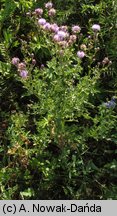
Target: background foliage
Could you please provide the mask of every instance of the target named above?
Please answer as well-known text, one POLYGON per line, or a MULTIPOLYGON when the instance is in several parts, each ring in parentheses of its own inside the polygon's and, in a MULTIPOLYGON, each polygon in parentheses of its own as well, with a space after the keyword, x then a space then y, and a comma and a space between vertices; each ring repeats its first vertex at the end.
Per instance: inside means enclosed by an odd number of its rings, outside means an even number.
POLYGON ((55 19, 59 25, 68 25, 70 28, 73 24, 82 26, 82 36, 75 45, 69 49, 65 49, 62 58, 59 53, 60 49, 58 46, 54 46, 50 36, 37 28, 35 21, 32 17, 27 16, 28 11, 33 12, 36 8, 40 7, 44 8, 45 0, 38 1, 28 0, 11 1, 7 0, 1 0, 0 7, 0 89, 0 120, 1 124, 0 135, 0 199, 117 199, 117 115, 117 105, 113 108, 108 109, 102 104, 113 97, 117 98, 117 89, 116 56, 117 50, 116 43, 117 21, 117 6, 115 1, 107 0, 103 1, 83 0, 65 0, 53 1, 54 6, 57 11, 55 19), (16 56, 19 57, 21 61, 25 60, 29 74, 28 79, 24 80, 20 77, 16 69, 11 63, 12 58, 16 56), (99 52, 95 52, 95 45, 92 39, 89 44, 88 35, 93 35, 91 25, 95 23, 100 23, 101 29, 96 46, 99 47, 99 52), (75 54, 82 43, 86 43, 88 56, 83 61, 79 61, 75 54), (105 57, 108 57, 112 64, 103 66, 102 62, 105 57), (31 61, 33 52, 36 60, 36 65, 32 65, 31 61), (95 55, 95 60, 93 57, 93 52, 95 55), (40 67, 43 63, 44 68, 40 67))

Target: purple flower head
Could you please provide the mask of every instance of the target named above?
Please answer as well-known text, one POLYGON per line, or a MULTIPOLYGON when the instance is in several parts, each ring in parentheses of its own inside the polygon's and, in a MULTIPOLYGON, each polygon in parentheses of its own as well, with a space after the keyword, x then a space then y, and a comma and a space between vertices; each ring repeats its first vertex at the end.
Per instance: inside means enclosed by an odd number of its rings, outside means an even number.
POLYGON ((47 30, 51 30, 51 24, 47 22, 47 23, 43 25, 43 29, 47 30))
POLYGON ((21 70, 20 72, 20 76, 23 78, 27 78, 28 74, 28 71, 26 70, 21 70))
POLYGON ((81 28, 77 25, 72 27, 72 32, 75 33, 79 33, 81 30, 81 28))
POLYGON ((82 51, 78 51, 77 54, 77 56, 81 59, 85 57, 85 53, 82 51))
POLYGON ((55 34, 53 38, 55 42, 57 42, 61 41, 60 36, 57 34, 55 34))
POLYGON ((20 58, 15 57, 13 58, 12 59, 11 63, 16 66, 17 66, 20 60, 18 59, 20 58))
POLYGON ((96 24, 95 23, 92 27, 92 30, 96 32, 99 31, 100 31, 100 25, 96 24))
POLYGON ((53 5, 52 2, 48 2, 45 4, 45 8, 50 9, 51 9, 53 5))
POLYGON ((59 28, 57 24, 55 23, 53 24, 51 24, 51 30, 56 33, 58 32, 59 28))
POLYGON ((44 18, 40 18, 38 21, 38 24, 43 26, 44 25, 46 24, 46 20, 44 18))
POLYGON ((57 32, 58 37, 59 35, 60 40, 62 40, 66 38, 67 34, 63 31, 62 32, 61 30, 57 32))
POLYGON ((26 64, 22 62, 18 64, 18 70, 24 70, 26 68, 26 64))
POLYGON ((35 9, 35 12, 36 14, 41 16, 43 13, 43 9, 39 8, 35 9))
MULTIPOLYGON (((55 34, 53 38, 55 40, 53 41, 60 42, 61 41, 62 42, 66 37, 67 35, 68 34, 62 31, 58 31, 57 34, 55 34)), ((65 40, 63 43, 65 44, 65 40)))
POLYGON ((56 10, 53 8, 51 8, 48 12, 49 17, 50 16, 54 16, 56 14, 56 10))

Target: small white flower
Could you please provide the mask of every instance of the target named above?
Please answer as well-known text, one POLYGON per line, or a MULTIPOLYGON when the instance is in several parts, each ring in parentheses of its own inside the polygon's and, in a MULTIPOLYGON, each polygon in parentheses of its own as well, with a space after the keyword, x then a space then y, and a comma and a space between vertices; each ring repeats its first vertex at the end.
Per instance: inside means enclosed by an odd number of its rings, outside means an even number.
POLYGON ((96 24, 95 23, 92 27, 92 30, 95 31, 100 31, 100 25, 96 24))

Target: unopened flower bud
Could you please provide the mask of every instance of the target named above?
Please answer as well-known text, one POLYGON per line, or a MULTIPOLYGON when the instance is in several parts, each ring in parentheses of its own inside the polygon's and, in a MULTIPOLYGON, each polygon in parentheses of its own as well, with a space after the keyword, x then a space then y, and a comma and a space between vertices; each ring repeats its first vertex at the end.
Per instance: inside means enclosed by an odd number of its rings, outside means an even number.
POLYGON ((61 56, 65 53, 64 52, 63 50, 60 50, 59 53, 61 56))
POLYGON ((31 12, 27 12, 26 14, 27 16, 31 16, 31 12))
POLYGON ((69 37, 70 41, 75 42, 76 42, 77 37, 75 36, 77 35, 70 35, 70 39, 69 37))
POLYGON ((80 46, 81 50, 84 50, 84 52, 87 48, 85 44, 81 44, 80 46))
POLYGON ((103 65, 105 65, 109 63, 109 61, 108 57, 105 57, 102 62, 103 65))
POLYGON ((43 13, 43 9, 39 8, 35 9, 36 16, 37 15, 41 16, 43 13))
POLYGON ((34 59, 32 59, 32 64, 35 65, 36 64, 36 60, 34 59))
POLYGON ((59 44, 61 46, 64 48, 68 46, 68 45, 67 41, 60 41, 59 44))
POLYGON ((113 64, 112 63, 112 61, 109 61, 109 65, 113 64))
POLYGON ((50 16, 54 16, 56 14, 56 10, 53 8, 51 8, 48 12, 49 17, 50 16))
POLYGON ((101 49, 98 47, 96 47, 95 50, 98 51, 101 49))
POLYGON ((68 29, 68 26, 60 26, 60 30, 64 31, 65 33, 68 29))
POLYGON ((24 70, 26 68, 26 64, 22 62, 18 64, 18 70, 24 70))
POLYGON ((34 53, 31 53, 30 56, 31 57, 33 58, 34 57, 34 53))

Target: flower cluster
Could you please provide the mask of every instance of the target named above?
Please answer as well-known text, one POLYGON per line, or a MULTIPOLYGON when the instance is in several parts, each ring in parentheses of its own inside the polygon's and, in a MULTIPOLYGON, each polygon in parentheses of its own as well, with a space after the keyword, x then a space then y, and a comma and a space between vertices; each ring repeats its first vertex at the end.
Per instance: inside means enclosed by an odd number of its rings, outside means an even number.
MULTIPOLYGON (((38 24, 40 28, 47 32, 49 32, 49 34, 54 42, 55 43, 59 45, 63 48, 65 48, 72 45, 77 41, 78 37, 78 35, 81 31, 81 27, 78 25, 73 25, 71 28, 71 33, 68 32, 68 26, 58 26, 57 23, 51 23, 47 21, 46 20, 45 18, 41 17, 38 20, 38 24)), ((55 15, 56 14, 56 10, 54 9, 53 4, 52 2, 47 2, 45 5, 46 10, 48 11, 48 15, 51 16, 55 15)), ((77 53, 78 58, 83 59, 86 55, 85 51, 86 53, 87 48, 85 44, 82 44, 80 47, 81 51, 80 49, 77 53)), ((100 25, 96 24, 95 24, 93 25, 92 26, 92 30, 95 32, 93 33, 100 31, 100 25)), ((41 15, 43 14, 43 9, 39 8, 38 8, 36 9, 35 10, 36 14, 41 15)))
MULTIPOLYGON (((45 4, 45 8, 47 9, 49 17, 50 16, 51 17, 55 15, 56 13, 56 11, 53 7, 53 6, 52 2, 49 2, 45 4)), ((34 12, 31 14, 38 16, 36 17, 41 17, 43 13, 43 9, 41 8, 36 8, 34 12)), ((30 15, 28 12, 27 15, 30 15)))
POLYGON ((48 14, 50 17, 55 15, 56 13, 56 11, 53 7, 53 6, 52 2, 49 2, 45 4, 45 8, 48 10, 48 14))
POLYGON ((14 57, 13 59, 12 57, 11 63, 17 67, 18 71, 20 76, 25 79, 25 77, 26 79, 28 75, 28 71, 26 69, 26 64, 24 62, 20 62, 20 59, 18 57, 14 57))
MULTIPOLYGON (((45 20, 47 19, 41 17, 41 18, 38 19, 38 23, 39 27, 47 32, 49 32, 54 43, 56 43, 62 47, 63 48, 65 48, 75 43, 77 39, 77 33, 80 33, 81 29, 80 27, 76 25, 77 26, 72 26, 72 31, 71 29, 72 34, 71 35, 68 31, 68 26, 62 25, 63 26, 58 26, 57 23, 49 23, 49 22, 45 20)), ((52 7, 52 6, 49 1, 45 6, 47 9, 50 9, 50 7, 52 7)), ((51 8, 51 11, 52 11, 53 8, 51 8)))
MULTIPOLYGON (((47 33, 49 37, 51 37, 52 40, 54 44, 56 44, 61 47, 59 51, 63 54, 64 52, 63 50, 68 47, 72 46, 80 37, 82 35, 81 31, 81 27, 78 25, 72 25, 70 30, 69 28, 68 30, 68 26, 64 25, 60 26, 59 27, 57 23, 53 23, 53 20, 51 19, 50 18, 51 22, 47 21, 49 20, 48 18, 54 16, 56 13, 56 11, 54 7, 53 8, 53 4, 51 1, 46 3, 45 2, 46 20, 43 15, 44 15, 44 10, 41 8, 36 8, 34 12, 32 14, 36 16, 36 19, 38 27, 43 31, 47 33), (49 17, 47 18, 47 13, 49 17), (68 31, 69 30, 71 31, 68 31)), ((28 74, 28 73, 25 66, 24 67, 24 63, 19 63, 19 59, 16 57, 15 56, 12 60, 12 64, 13 64, 17 67, 21 77, 26 78, 28 74)), ((80 49, 76 52, 78 58, 82 60, 83 58, 87 56, 86 51, 87 51, 87 47, 85 44, 81 44, 80 47, 80 49)), ((95 36, 97 32, 100 31, 100 25, 98 24, 93 24, 92 27, 92 29, 94 33, 95 36)), ((103 61, 103 65, 106 64, 107 64, 107 59, 106 57, 103 61)), ((33 59, 32 64, 35 65, 36 63, 35 59, 34 61, 33 59)), ((88 38, 91 37, 90 35, 88 38)))

